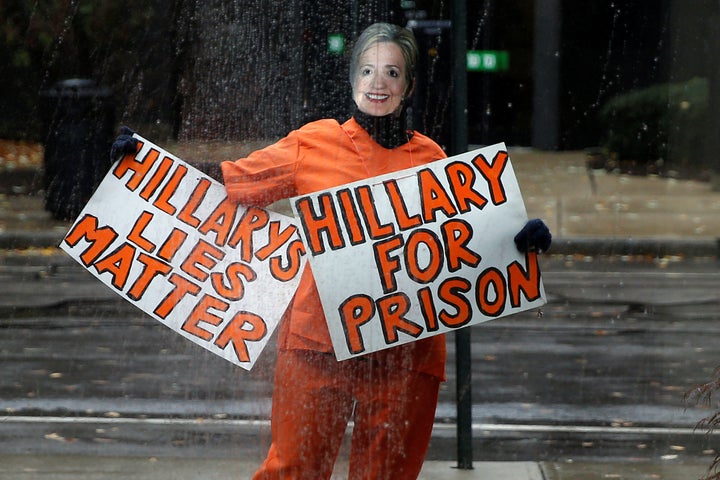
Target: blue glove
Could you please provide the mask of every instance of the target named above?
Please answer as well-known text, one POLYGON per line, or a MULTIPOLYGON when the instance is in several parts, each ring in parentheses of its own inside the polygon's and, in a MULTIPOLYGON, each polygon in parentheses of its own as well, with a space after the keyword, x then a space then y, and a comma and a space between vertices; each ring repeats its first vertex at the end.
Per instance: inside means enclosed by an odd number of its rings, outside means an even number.
POLYGON ((536 251, 540 253, 547 251, 550 247, 552 240, 552 236, 546 224, 540 219, 533 219, 528 221, 518 234, 514 237, 514 241, 518 250, 524 253, 531 251, 536 251))
POLYGON ((134 154, 137 152, 139 141, 131 136, 137 132, 126 126, 122 126, 120 129, 120 133, 111 146, 110 157, 112 163, 129 154, 134 154))

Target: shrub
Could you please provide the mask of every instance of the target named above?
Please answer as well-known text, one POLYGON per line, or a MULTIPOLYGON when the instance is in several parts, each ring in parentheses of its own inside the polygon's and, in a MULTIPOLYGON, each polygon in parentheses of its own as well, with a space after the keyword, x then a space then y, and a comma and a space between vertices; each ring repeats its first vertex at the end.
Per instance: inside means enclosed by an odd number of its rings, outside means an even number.
POLYGON ((698 159, 702 159, 701 147, 708 113, 708 80, 703 78, 694 78, 685 82, 660 84, 622 94, 612 98, 599 111, 601 124, 606 128, 606 137, 603 143, 604 149, 618 161, 628 160, 642 164, 655 164, 665 169, 693 167, 703 167, 702 162, 698 165, 698 159))
MULTIPOLYGON (((708 407, 712 406, 713 393, 717 393, 720 388, 720 366, 714 370, 712 377, 707 383, 699 385, 686 392, 685 397, 686 402, 693 405, 704 404, 708 407)), ((720 424, 720 411, 715 410, 709 415, 698 422, 696 428, 704 430, 709 434, 713 432, 720 424)), ((706 473, 700 480, 720 480, 720 453, 717 453, 706 473)))

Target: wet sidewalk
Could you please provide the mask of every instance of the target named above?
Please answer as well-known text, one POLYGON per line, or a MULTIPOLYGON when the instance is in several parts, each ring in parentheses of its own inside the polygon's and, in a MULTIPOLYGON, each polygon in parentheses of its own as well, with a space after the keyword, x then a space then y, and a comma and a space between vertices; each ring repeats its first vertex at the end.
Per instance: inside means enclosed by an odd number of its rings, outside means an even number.
MULTIPOLYGON (((0 455, 0 480, 95 480, 118 479, 149 480, 207 480, 250 479, 258 464, 239 459, 213 458, 116 457, 0 455)), ((585 463, 517 462, 475 462, 472 470, 458 470, 454 462, 426 461, 419 480, 599 480, 612 479, 635 480, 690 480, 698 478, 707 470, 708 465, 652 464, 585 463)), ((347 465, 341 462, 332 478, 336 480, 347 478, 344 470, 347 465)))
MULTIPOLYGON (((188 480, 201 478, 205 480, 250 479, 258 464, 235 459, 181 458, 141 458, 54 456, 50 457, 0 456, 0 462, 3 466, 3 473, 0 473, 0 480, 79 480, 98 480, 112 478, 124 478, 136 480, 188 480)), ((419 479, 424 480, 452 480, 475 479, 498 480, 544 480, 539 464, 531 462, 494 462, 478 463, 473 470, 458 470, 451 462, 427 462, 419 479)), ((340 463, 332 480, 339 480, 348 477, 344 471, 348 465, 340 463)))
MULTIPOLYGON (((713 191, 709 182, 653 176, 637 176, 587 169, 587 155, 583 152, 540 152, 522 148, 510 148, 511 160, 530 218, 543 217, 554 235, 553 253, 570 254, 645 254, 659 256, 717 256, 720 234, 720 192, 713 191)), ((71 223, 55 220, 43 209, 41 158, 11 168, 0 169, 0 248, 49 247, 57 245, 71 223)), ((209 146, 170 145, 166 147, 184 159, 217 161, 230 155, 233 150, 231 144, 221 144, 216 148, 209 146)), ((282 204, 279 211, 289 212, 282 204)), ((236 151, 241 151, 246 146, 238 146, 236 151)))

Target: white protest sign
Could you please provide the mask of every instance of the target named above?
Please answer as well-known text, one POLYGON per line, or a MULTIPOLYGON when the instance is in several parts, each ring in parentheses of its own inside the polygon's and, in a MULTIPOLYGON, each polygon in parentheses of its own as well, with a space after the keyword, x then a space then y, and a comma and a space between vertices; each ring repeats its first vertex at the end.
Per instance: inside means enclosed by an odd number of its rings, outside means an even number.
POLYGON ((535 253, 523 254, 516 249, 513 238, 528 220, 519 187, 504 144, 498 144, 429 164, 290 199, 298 220, 327 320, 336 356, 340 360, 373 352, 537 307, 545 303, 545 294, 535 253))
POLYGON ((296 226, 290 218, 255 207, 246 208, 229 202, 224 186, 145 139, 136 135, 143 145, 135 156, 128 155, 114 165, 67 234, 60 246, 94 275, 121 296, 181 335, 235 364, 249 370, 253 366, 295 293, 305 261, 304 248, 296 226))

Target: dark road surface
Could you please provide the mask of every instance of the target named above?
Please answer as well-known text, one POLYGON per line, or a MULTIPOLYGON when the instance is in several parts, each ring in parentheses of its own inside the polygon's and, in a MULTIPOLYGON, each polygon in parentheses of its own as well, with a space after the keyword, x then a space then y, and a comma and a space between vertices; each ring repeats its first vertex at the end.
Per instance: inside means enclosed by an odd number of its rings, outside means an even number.
MULTIPOLYGON (((549 303, 542 309, 472 327, 473 413, 474 456, 479 460, 577 461, 603 458, 679 462, 691 459, 710 462, 720 437, 693 430, 699 419, 712 413, 712 408, 687 404, 682 397, 692 386, 708 381, 720 361, 716 346, 720 343, 720 273, 715 259, 572 258, 548 256, 541 263, 549 303)), ((76 453, 105 455, 244 456, 263 457, 268 444, 274 344, 269 345, 252 371, 247 372, 185 340, 123 300, 61 253, 50 250, 27 253, 3 253, 0 257, 0 361, 3 369, 0 385, 0 453, 76 453)), ((429 459, 455 459, 455 373, 453 336, 448 336, 448 382, 443 385, 429 459)))

